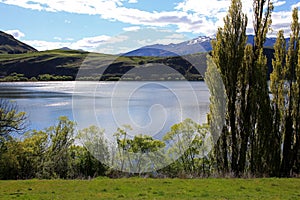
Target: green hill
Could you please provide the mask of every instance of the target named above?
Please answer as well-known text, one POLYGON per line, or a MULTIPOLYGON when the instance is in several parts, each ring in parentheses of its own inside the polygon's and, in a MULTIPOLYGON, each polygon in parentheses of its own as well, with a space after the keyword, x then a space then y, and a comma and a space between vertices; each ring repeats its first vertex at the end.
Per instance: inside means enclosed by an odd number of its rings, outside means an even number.
POLYGON ((5 33, 1 31, 0 32, 0 54, 17 54, 31 52, 36 52, 37 50, 30 46, 17 40, 11 35, 5 33))
POLYGON ((13 73, 22 74, 28 79, 33 77, 38 78, 39 75, 48 74, 55 76, 71 76, 73 81, 76 77, 82 80, 99 80, 101 75, 101 80, 118 80, 121 78, 124 80, 179 80, 183 78, 182 76, 189 80, 201 80, 202 76, 200 71, 205 71, 206 67, 206 53, 190 55, 188 60, 180 57, 167 57, 163 58, 159 57, 127 57, 102 54, 71 50, 50 50, 52 51, 34 52, 23 54, 0 54, 0 75, 2 78, 7 77, 13 73), (197 62, 200 67, 196 69, 189 61, 190 59, 203 61, 201 62, 197 62), (165 68, 156 68, 163 65, 175 70, 163 72, 165 68), (77 77, 77 73, 80 68, 80 73, 77 77))

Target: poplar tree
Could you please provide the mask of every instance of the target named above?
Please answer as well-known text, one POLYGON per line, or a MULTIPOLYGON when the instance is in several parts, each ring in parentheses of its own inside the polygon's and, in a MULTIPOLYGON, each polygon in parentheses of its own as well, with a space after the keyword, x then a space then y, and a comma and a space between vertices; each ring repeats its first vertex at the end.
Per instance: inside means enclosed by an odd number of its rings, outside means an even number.
POLYGON ((295 144, 293 162, 293 167, 294 167, 293 171, 297 174, 299 174, 300 172, 300 131, 300 48, 298 51, 298 62, 296 68, 296 97, 295 114, 295 137, 295 144))
POLYGON ((238 104, 237 104, 239 108, 238 111, 238 121, 237 119, 239 129, 240 131, 240 138, 241 144, 240 148, 238 165, 239 167, 239 172, 242 173, 245 171, 246 159, 248 148, 248 146, 249 138, 252 126, 249 120, 245 120, 250 116, 249 110, 250 111, 254 108, 253 103, 255 101, 250 101, 248 100, 254 98, 251 96, 250 90, 253 88, 249 88, 249 81, 250 77, 252 74, 252 65, 254 56, 253 55, 253 49, 252 45, 248 44, 245 49, 244 57, 243 62, 242 68, 238 76, 238 83, 239 91, 238 104))
POLYGON ((227 144, 228 136, 225 124, 226 102, 227 102, 226 98, 224 85, 222 79, 220 72, 217 67, 213 61, 212 57, 208 55, 207 58, 207 70, 205 74, 205 82, 210 92, 210 100, 208 120, 211 135, 214 143, 213 155, 212 159, 215 164, 216 162, 218 173, 225 175, 228 171, 228 149, 227 144))
POLYGON ((242 4, 240 0, 232 0, 227 16, 224 19, 224 24, 225 24, 223 28, 219 28, 216 36, 216 40, 211 43, 213 48, 212 53, 213 60, 215 63, 221 74, 224 85, 225 86, 226 96, 228 100, 226 112, 226 128, 230 134, 230 140, 231 152, 231 171, 237 174, 238 172, 238 153, 239 149, 238 138, 238 133, 236 125, 236 110, 237 90, 238 92, 237 83, 237 79, 239 70, 241 69, 244 55, 244 50, 246 43, 247 37, 246 35, 247 17, 246 15, 242 13, 242 4))
POLYGON ((250 155, 250 169, 252 173, 267 173, 270 163, 269 149, 271 145, 270 140, 272 137, 272 117, 267 79, 267 74, 268 72, 266 56, 263 55, 263 46, 266 40, 266 37, 272 22, 271 17, 273 10, 273 5, 271 0, 253 0, 253 9, 254 13, 253 22, 254 34, 253 57, 248 82, 248 93, 246 102, 245 125, 250 124, 250 127, 245 128, 249 135, 251 152, 250 155))
POLYGON ((300 163, 299 159, 300 153, 299 151, 300 139, 299 133, 300 129, 300 62, 299 58, 300 52, 300 28, 298 12, 298 8, 294 8, 293 13, 293 21, 291 27, 293 33, 295 38, 295 45, 294 60, 293 60, 295 68, 293 72, 294 72, 294 77, 293 77, 295 82, 293 88, 294 95, 293 102, 293 113, 292 111, 293 119, 293 123, 294 131, 292 134, 293 156, 291 162, 292 172, 300 173, 299 172, 299 167, 300 163))
POLYGON ((298 108, 294 108, 297 103, 295 103, 297 94, 294 93, 297 87, 296 67, 297 67, 299 46, 299 29, 300 29, 298 21, 298 10, 296 7, 293 11, 293 21, 291 25, 291 32, 289 46, 287 55, 286 60, 285 75, 287 91, 287 99, 286 104, 287 110, 285 114, 284 134, 283 151, 281 167, 281 176, 289 176, 292 169, 293 151, 295 132, 299 127, 297 119, 297 111, 295 112, 298 108))
POLYGON ((284 121, 283 118, 285 110, 285 94, 284 89, 285 75, 284 77, 285 72, 284 70, 286 55, 286 42, 284 36, 284 31, 280 30, 278 33, 276 42, 274 46, 275 53, 272 62, 273 67, 273 71, 270 76, 270 88, 272 95, 272 100, 271 102, 273 114, 273 137, 274 135, 273 142, 273 148, 269 150, 271 155, 273 159, 273 174, 277 176, 279 175, 278 172, 280 171, 281 147, 282 133, 284 126, 282 125, 284 121))

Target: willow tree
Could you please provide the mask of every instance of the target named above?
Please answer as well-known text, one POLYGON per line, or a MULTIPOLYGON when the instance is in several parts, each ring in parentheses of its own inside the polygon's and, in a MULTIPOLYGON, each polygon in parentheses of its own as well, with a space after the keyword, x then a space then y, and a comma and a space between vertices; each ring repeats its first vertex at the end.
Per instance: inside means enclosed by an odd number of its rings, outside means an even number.
POLYGON ((231 146, 231 171, 238 174, 238 153, 239 149, 238 138, 238 134, 236 124, 236 110, 237 90, 238 92, 237 83, 237 77, 242 65, 244 54, 244 50, 246 43, 247 38, 246 33, 247 19, 246 15, 242 11, 242 4, 240 0, 232 0, 227 16, 224 19, 224 28, 219 28, 216 36, 216 40, 212 42, 212 56, 215 63, 221 74, 222 78, 225 88, 226 96, 228 100, 226 111, 226 127, 230 134, 230 144, 227 146, 231 146))
POLYGON ((12 134, 16 133, 20 134, 25 132, 26 131, 27 123, 27 116, 25 112, 20 112, 19 113, 17 104, 13 102, 11 102, 5 99, 0 99, 0 142, 5 139, 12 137, 12 134))

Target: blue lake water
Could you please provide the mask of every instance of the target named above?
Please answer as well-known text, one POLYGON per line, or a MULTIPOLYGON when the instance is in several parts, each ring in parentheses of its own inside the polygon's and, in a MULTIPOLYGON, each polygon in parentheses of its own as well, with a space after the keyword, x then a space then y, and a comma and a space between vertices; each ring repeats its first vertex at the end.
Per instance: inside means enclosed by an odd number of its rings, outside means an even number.
POLYGON ((129 82, 122 81, 118 82, 28 82, 6 83, 0 83, 0 98, 5 98, 17 103, 20 111, 27 112, 29 120, 29 129, 35 129, 40 130, 55 124, 59 116, 67 116, 72 120, 76 121, 78 130, 92 125, 96 125, 105 129, 106 133, 111 135, 116 131, 117 127, 127 124, 133 128, 132 134, 145 134, 160 138, 159 137, 169 131, 172 125, 181 121, 186 118, 190 118, 199 123, 205 122, 209 104, 209 92, 204 82, 129 82))

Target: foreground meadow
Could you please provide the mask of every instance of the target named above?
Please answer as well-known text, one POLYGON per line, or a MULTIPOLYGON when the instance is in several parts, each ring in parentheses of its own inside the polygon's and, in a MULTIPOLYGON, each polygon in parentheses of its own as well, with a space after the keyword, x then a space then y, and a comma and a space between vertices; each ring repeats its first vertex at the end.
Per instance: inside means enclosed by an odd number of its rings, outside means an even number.
POLYGON ((0 199, 89 199, 274 199, 300 199, 300 179, 162 179, 126 178, 120 179, 98 178, 93 180, 34 180, 0 181, 0 199))

